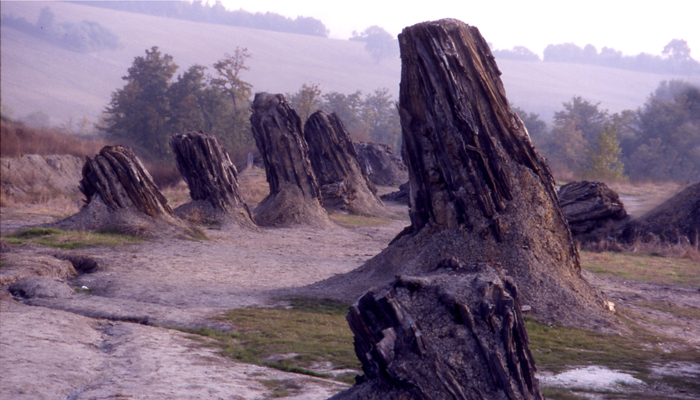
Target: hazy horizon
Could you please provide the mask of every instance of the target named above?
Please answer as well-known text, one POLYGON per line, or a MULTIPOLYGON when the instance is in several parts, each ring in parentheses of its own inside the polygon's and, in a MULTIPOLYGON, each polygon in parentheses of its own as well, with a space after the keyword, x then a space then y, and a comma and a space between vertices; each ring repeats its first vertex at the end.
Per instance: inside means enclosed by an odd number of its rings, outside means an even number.
MULTIPOLYGON (((405 27, 424 21, 446 18, 456 18, 479 29, 483 36, 498 49, 510 49, 516 46, 524 46, 540 55, 548 44, 573 43, 581 47, 591 44, 598 48, 609 47, 621 51, 626 55, 635 55, 643 52, 654 55, 660 55, 665 45, 674 39, 685 39, 691 48, 696 50, 694 59, 700 57, 700 30, 696 26, 697 15, 700 8, 700 3, 692 4, 686 0, 672 0, 642 5, 636 2, 592 0, 585 3, 587 7, 581 7, 581 3, 554 1, 549 0, 488 2, 469 0, 459 2, 438 0, 409 6, 397 0, 381 1, 358 0, 346 3, 307 0, 294 2, 278 0, 222 0, 222 4, 229 10, 242 9, 251 12, 272 12, 294 18, 298 16, 313 17, 322 21, 330 31, 329 38, 346 39, 352 36, 353 31, 360 32, 372 25, 380 25, 396 37, 405 27)), ((212 5, 216 0, 208 0, 212 5)))

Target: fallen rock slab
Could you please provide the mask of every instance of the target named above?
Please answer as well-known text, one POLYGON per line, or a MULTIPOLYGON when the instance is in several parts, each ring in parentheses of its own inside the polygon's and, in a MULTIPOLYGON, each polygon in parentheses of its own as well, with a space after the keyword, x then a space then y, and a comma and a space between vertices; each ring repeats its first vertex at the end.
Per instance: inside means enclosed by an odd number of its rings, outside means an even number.
POLYGON ((559 203, 564 213, 572 233, 576 238, 595 231, 601 231, 625 219, 627 215, 624 205, 620 199, 618 194, 602 182, 579 181, 564 185, 558 190, 559 203))

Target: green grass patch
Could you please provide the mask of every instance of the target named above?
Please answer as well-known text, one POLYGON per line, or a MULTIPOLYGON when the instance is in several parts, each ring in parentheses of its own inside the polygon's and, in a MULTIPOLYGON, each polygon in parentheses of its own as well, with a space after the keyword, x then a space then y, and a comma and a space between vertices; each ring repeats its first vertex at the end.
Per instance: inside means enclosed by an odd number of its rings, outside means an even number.
MULTIPOLYGON (((700 348, 676 343, 671 346, 659 346, 659 344, 669 344, 668 339, 646 332, 631 321, 622 316, 623 321, 633 330, 630 335, 607 334, 577 328, 545 325, 529 319, 525 322, 531 343, 530 348, 539 369, 559 373, 566 371, 575 366, 597 365, 616 370, 630 371, 636 377, 649 384, 665 383, 677 388, 700 395, 700 387, 687 378, 652 377, 650 367, 654 364, 664 364, 681 361, 696 362, 700 359, 700 348)), ((546 398, 577 398, 554 394, 546 398)))
POLYGON ((52 228, 30 228, 15 234, 5 236, 4 239, 9 245, 19 245, 27 243, 36 243, 45 246, 69 250, 88 247, 115 247, 124 245, 141 243, 142 239, 132 236, 114 233, 99 233, 79 231, 68 231, 52 228))
POLYGON ((582 268, 599 275, 616 277, 626 279, 653 282, 663 284, 678 284, 688 287, 697 287, 700 283, 700 266, 697 261, 683 258, 669 257, 662 257, 656 254, 647 253, 611 252, 594 253, 585 251, 580 251, 582 268))
POLYGON ((273 379, 269 380, 261 380, 260 382, 267 388, 272 392, 268 396, 271 398, 275 398, 288 397, 295 394, 299 392, 302 387, 298 384, 292 381, 288 380, 278 380, 273 379))
MULTIPOLYGON (((344 317, 349 305, 332 301, 297 298, 289 299, 292 308, 256 308, 238 309, 227 312, 221 319, 232 322, 235 327, 235 332, 227 333, 204 328, 186 331, 214 338, 213 345, 221 349, 222 354, 238 361, 271 367, 286 371, 329 378, 329 375, 314 372, 311 368, 314 363, 331 362, 335 369, 352 369, 361 370, 361 366, 355 355, 353 345, 353 336, 344 317)), ((341 375, 337 380, 348 382, 349 378, 341 375)))
POLYGON ((677 316, 694 319, 700 319, 700 309, 689 307, 682 307, 675 304, 669 303, 644 302, 640 302, 639 305, 643 307, 654 309, 672 314, 677 316))

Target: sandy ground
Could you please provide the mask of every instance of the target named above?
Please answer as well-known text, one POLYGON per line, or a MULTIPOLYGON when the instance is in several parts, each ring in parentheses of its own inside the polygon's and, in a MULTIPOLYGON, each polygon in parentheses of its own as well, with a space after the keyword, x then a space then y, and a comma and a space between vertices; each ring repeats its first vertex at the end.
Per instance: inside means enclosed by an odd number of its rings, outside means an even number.
MULTIPOLYGON (((340 383, 235 362, 224 358, 178 331, 157 326, 208 327, 225 330, 232 328, 214 320, 217 315, 232 308, 255 306, 262 307, 283 303, 286 294, 299 292, 304 286, 353 269, 381 251, 408 222, 404 220, 389 220, 383 225, 354 228, 334 227, 326 230, 309 228, 256 230, 238 229, 206 230, 208 240, 157 240, 116 248, 95 248, 72 252, 94 258, 100 265, 98 271, 71 279, 70 286, 87 288, 86 292, 54 297, 37 297, 21 302, 14 300, 5 289, 0 299, 0 399, 260 399, 270 397, 271 391, 264 381, 290 382, 297 388, 289 398, 324 399, 346 386, 340 383), (150 326, 126 321, 139 321, 150 326)), ((664 318, 673 328, 664 327, 664 334, 700 346, 700 325, 697 319, 686 319, 640 306, 646 302, 662 301, 700 308, 700 298, 695 290, 602 278, 587 273, 585 277, 602 290, 617 304, 642 313, 655 313, 654 318, 664 318)), ((2 212, 2 233, 46 221, 51 217, 23 214, 4 208, 2 212)), ((30 245, 4 249, 3 258, 55 255, 56 250, 30 245)), ((567 385, 571 375, 561 377, 542 376, 544 383, 567 385)), ((700 379, 700 364, 686 367, 700 379)), ((582 376, 606 372, 583 370, 582 376)))
MULTIPOLYGON (((380 226, 351 229, 336 227, 326 230, 307 228, 251 231, 242 229, 206 230, 209 240, 158 240, 117 248, 94 248, 71 253, 93 257, 100 265, 97 272, 81 275, 69 281, 71 286, 88 288, 90 294, 76 293, 59 297, 36 297, 19 303, 3 289, 0 334, 0 399, 80 399, 128 398, 151 399, 194 398, 201 399, 255 399, 267 397, 272 390, 261 383, 266 380, 290 381, 299 388, 291 398, 324 399, 347 386, 340 383, 230 361, 174 330, 123 321, 138 321, 160 326, 231 328, 213 320, 217 315, 232 308, 277 305, 286 293, 336 274, 352 270, 379 252, 408 223, 399 219, 380 226)), ((3 211, 2 233, 44 221, 48 218, 3 211)), ((56 254, 57 250, 30 245, 4 249, 3 258, 10 259, 56 254)))

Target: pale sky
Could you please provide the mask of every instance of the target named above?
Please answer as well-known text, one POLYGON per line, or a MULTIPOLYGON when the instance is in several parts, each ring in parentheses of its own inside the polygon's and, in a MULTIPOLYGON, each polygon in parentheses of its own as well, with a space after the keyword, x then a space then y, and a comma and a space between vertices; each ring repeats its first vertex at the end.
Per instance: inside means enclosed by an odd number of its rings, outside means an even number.
POLYGON ((590 42, 600 51, 605 45, 621 51, 628 56, 644 52, 659 56, 665 45, 673 39, 685 39, 689 44, 693 58, 700 61, 700 0, 629 1, 605 0, 552 1, 548 0, 519 1, 505 0, 406 0, 402 1, 366 0, 334 1, 330 0, 221 0, 227 9, 242 9, 252 12, 274 12, 288 17, 305 16, 320 19, 330 31, 330 38, 347 39, 355 31, 360 32, 371 25, 379 25, 396 36, 403 28, 419 22, 444 18, 456 18, 479 28, 484 38, 498 49, 510 49, 515 46, 522 45, 541 55, 546 45, 571 42, 583 47, 590 42))

